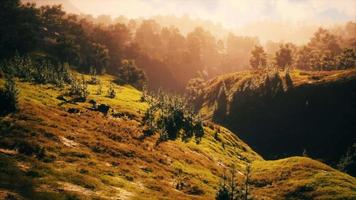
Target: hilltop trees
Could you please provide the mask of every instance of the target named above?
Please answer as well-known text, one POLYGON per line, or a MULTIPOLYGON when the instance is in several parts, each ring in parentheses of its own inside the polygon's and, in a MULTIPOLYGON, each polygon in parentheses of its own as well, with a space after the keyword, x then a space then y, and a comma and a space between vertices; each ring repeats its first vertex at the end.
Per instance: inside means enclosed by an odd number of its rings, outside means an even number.
POLYGON ((281 45, 279 49, 276 53, 275 59, 277 66, 281 68, 281 69, 285 69, 286 67, 290 67, 292 64, 293 60, 292 56, 292 52, 291 45, 289 44, 284 44, 286 45, 281 45))
POLYGON ((319 28, 314 34, 310 41, 307 45, 301 47, 298 51, 296 59, 296 67, 301 69, 310 70, 333 70, 350 68, 355 66, 355 58, 354 49, 350 48, 350 44, 352 47, 352 39, 348 39, 350 42, 345 41, 342 37, 338 37, 338 36, 325 29, 319 28), (342 47, 340 44, 347 47, 342 50, 342 47))
MULTIPOLYGON (((197 27, 188 32, 183 32, 175 27, 163 27, 154 20, 124 20, 118 21, 108 20, 106 15, 96 18, 89 16, 83 16, 68 14, 64 12, 61 6, 44 6, 37 8, 32 4, 21 4, 19 0, 10 1, 6 0, 0 4, 1 11, 0 16, 0 60, 13 58, 17 51, 20 56, 29 57, 33 60, 40 55, 50 61, 51 65, 58 66, 66 63, 75 68, 88 73, 93 66, 98 73, 109 73, 116 76, 123 82, 133 85, 141 89, 146 76, 150 79, 149 89, 156 89, 162 87, 166 89, 181 90, 193 78, 199 73, 204 74, 204 78, 210 78, 224 73, 248 68, 259 69, 265 68, 267 64, 267 56, 263 47, 259 45, 258 38, 237 36, 231 33, 225 38, 219 38, 215 36, 204 27, 197 27)), ((333 32, 325 29, 320 29, 316 32, 307 45, 298 48, 297 55, 294 45, 283 45, 276 55, 276 64, 283 69, 295 63, 297 68, 311 70, 322 70, 345 69, 353 66, 355 61, 355 38, 353 34, 355 23, 348 23, 345 29, 333 32)))
POLYGON ((335 69, 336 67, 335 57, 341 52, 341 49, 338 43, 336 36, 330 33, 328 30, 320 28, 313 36, 308 44, 308 47, 311 48, 311 68, 318 70, 326 70, 335 69))
POLYGON ((266 54, 262 46, 255 46, 251 53, 252 55, 250 59, 250 64, 251 68, 256 69, 260 69, 265 68, 267 64, 266 55, 266 54))
POLYGON ((347 48, 343 50, 341 54, 337 57, 338 69, 347 69, 356 66, 356 54, 355 50, 350 48, 347 48))

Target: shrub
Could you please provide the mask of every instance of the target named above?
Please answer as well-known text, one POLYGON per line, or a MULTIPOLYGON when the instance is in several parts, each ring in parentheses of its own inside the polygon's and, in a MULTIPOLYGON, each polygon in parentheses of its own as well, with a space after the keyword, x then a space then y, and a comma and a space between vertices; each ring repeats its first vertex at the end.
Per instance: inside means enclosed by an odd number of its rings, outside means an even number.
POLYGON ((81 100, 85 101, 88 95, 89 95, 88 86, 85 80, 84 76, 82 76, 81 80, 73 79, 73 80, 70 85, 69 94, 71 96, 81 100))
POLYGON ((13 112, 16 112, 18 109, 18 94, 19 92, 16 86, 15 82, 12 77, 8 77, 5 84, 5 88, 0 90, 0 114, 5 114, 13 112))
POLYGON ((168 95, 163 93, 164 92, 159 91, 157 96, 146 97, 148 102, 149 102, 150 106, 145 113, 144 120, 145 125, 152 131, 150 132, 158 131, 160 134, 160 140, 174 140, 180 137, 185 141, 186 141, 195 136, 198 143, 204 134, 202 122, 199 116, 195 115, 192 108, 188 104, 184 98, 172 95, 168 95))
POLYGON ((342 156, 337 164, 337 169, 346 173, 348 173, 352 175, 355 175, 356 157, 356 144, 355 142, 352 146, 347 149, 346 153, 342 156))
POLYGON ((116 92, 112 83, 110 83, 107 93, 107 96, 110 98, 115 98, 116 96, 116 92))
POLYGON ((96 69, 93 67, 91 67, 90 70, 90 74, 91 76, 89 81, 88 79, 88 84, 97 85, 95 84, 100 84, 100 79, 97 78, 97 76, 96 69))
POLYGON ((215 197, 216 200, 239 200, 237 199, 245 200, 252 199, 249 195, 250 171, 251 169, 249 165, 246 166, 245 181, 243 185, 244 186, 238 186, 237 181, 237 176, 238 174, 236 169, 234 165, 230 167, 230 176, 226 176, 224 175, 221 183, 215 197))
POLYGON ((17 53, 14 57, 1 63, 0 67, 0 71, 8 75, 20 78, 20 79, 25 81, 32 82, 40 84, 45 84, 49 83, 61 86, 64 83, 69 83, 73 80, 69 71, 69 67, 67 63, 62 64, 60 63, 55 64, 48 58, 44 56, 39 56, 35 59, 31 58, 27 56, 19 56, 17 53))
POLYGON ((219 188, 216 194, 216 198, 214 199, 219 200, 230 200, 230 193, 226 184, 222 184, 224 185, 219 186, 219 188))
POLYGON ((99 81, 96 92, 97 95, 101 95, 102 93, 102 83, 99 81))

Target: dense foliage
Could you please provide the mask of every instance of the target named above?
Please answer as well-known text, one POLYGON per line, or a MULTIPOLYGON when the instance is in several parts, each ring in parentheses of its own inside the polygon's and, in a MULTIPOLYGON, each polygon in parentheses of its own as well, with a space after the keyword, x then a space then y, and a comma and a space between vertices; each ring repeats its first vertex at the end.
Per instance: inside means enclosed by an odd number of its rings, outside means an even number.
MULTIPOLYGON (((315 32, 309 43, 302 46, 297 46, 291 43, 275 43, 279 46, 273 51, 268 53, 271 55, 269 60, 266 59, 267 55, 262 46, 257 46, 251 51, 250 66, 254 69, 262 69, 268 66, 274 66, 281 69, 292 68, 296 68, 306 70, 315 70, 319 71, 324 70, 339 70, 351 68, 356 66, 356 53, 355 38, 347 38, 347 39, 335 34, 328 30, 320 28, 319 30, 315 32)), ((355 23, 351 22, 347 24, 348 30, 354 30, 356 27, 355 23)))
POLYGON ((74 78, 70 85, 70 86, 69 90, 68 95, 74 97, 75 100, 78 101, 84 102, 89 94, 87 81, 85 79, 83 75, 81 78, 81 80, 79 80, 76 78, 74 78))
POLYGON ((102 17, 97 19, 91 16, 66 14, 60 6, 44 6, 39 8, 32 4, 21 4, 19 0, 6 0, 1 3, 0 26, 0 60, 14 58, 16 50, 20 55, 27 55, 32 56, 41 54, 51 58, 51 64, 66 63, 88 73, 92 67, 99 73, 110 73, 118 77, 120 81, 134 85, 140 89, 148 77, 149 82, 148 87, 156 89, 162 87, 176 90, 181 89, 193 78, 199 73, 208 78, 221 74, 238 70, 252 68, 257 69, 275 65, 281 68, 292 67, 310 70, 329 70, 350 68, 355 66, 355 23, 351 22, 346 25, 344 30, 338 32, 319 28, 307 45, 299 46, 292 44, 275 43, 276 49, 269 48, 264 50, 257 38, 237 36, 231 33, 224 38, 218 38, 208 31, 201 27, 197 27, 185 35, 176 27, 163 27, 154 20, 119 20, 113 21, 102 17))
POLYGON ((188 105, 184 98, 176 96, 164 94, 160 90, 156 96, 146 96, 146 100, 150 105, 145 114, 144 118, 144 122, 148 129, 147 131, 152 134, 157 130, 160 134, 160 139, 164 141, 165 140, 174 140, 180 137, 185 141, 186 141, 195 136, 196 141, 199 142, 204 133, 202 122, 199 116, 195 115, 192 108, 188 105))
POLYGON ((13 58, 3 61, 0 65, 0 70, 4 73, 8 75, 17 77, 23 80, 40 84, 44 84, 48 83, 55 84, 60 86, 65 83, 70 83, 72 80, 72 76, 69 70, 69 67, 67 63, 61 64, 62 63, 53 64, 51 60, 46 57, 37 57, 37 59, 32 58, 28 56, 26 57, 16 54, 13 58))
POLYGON ((116 81, 116 82, 121 83, 126 83, 131 84, 139 89, 142 89, 146 83, 147 82, 147 78, 146 75, 143 70, 137 67, 134 61, 135 60, 124 60, 121 62, 121 66, 119 72, 117 76, 118 78, 116 81))

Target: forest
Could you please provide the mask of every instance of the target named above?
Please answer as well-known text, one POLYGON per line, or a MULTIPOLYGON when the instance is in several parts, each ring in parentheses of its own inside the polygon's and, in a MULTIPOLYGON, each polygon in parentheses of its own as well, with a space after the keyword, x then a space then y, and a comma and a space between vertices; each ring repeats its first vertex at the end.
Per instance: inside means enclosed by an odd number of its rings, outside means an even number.
POLYGON ((197 27, 191 32, 184 34, 176 27, 168 27, 162 26, 153 19, 141 20, 122 20, 122 23, 111 20, 110 16, 99 16, 97 20, 89 15, 81 15, 67 14, 60 5, 56 6, 43 6, 38 8, 33 4, 28 3, 24 5, 17 1, 5 1, 2 5, 1 36, 0 60, 10 60, 16 55, 27 57, 37 62, 48 61, 55 65, 66 63, 72 67, 86 73, 93 69, 99 74, 109 73, 140 87, 148 80, 148 87, 156 90, 161 87, 173 91, 183 92, 189 80, 196 78, 209 79, 218 75, 239 70, 271 68, 275 67, 318 71, 327 70, 347 69, 354 66, 355 50, 355 39, 354 34, 356 27, 355 22, 348 22, 343 26, 330 30, 319 28, 307 44, 300 46, 287 42, 268 42, 262 46, 257 37, 239 36, 229 32, 225 38, 217 37, 202 27, 197 27), (122 64, 125 59, 131 61, 129 65, 122 64), (124 73, 130 74, 130 76, 119 75, 124 73))

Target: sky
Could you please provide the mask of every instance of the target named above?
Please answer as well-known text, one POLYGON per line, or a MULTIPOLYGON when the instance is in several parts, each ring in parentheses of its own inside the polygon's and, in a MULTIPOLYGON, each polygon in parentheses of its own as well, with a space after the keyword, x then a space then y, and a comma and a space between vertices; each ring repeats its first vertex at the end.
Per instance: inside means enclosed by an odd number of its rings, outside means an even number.
POLYGON ((171 15, 180 16, 187 15, 191 18, 198 18, 222 24, 226 28, 242 35, 258 36, 264 42, 271 40, 278 41, 278 40, 295 42, 300 44, 307 42, 310 37, 319 26, 327 27, 337 24, 342 24, 348 21, 356 21, 356 0, 22 0, 35 2, 40 5, 47 4, 64 4, 64 8, 70 12, 89 14, 96 16, 101 15, 110 15, 114 18, 118 16, 122 15, 128 18, 138 18, 142 17, 147 18, 151 16, 164 15, 171 15))
POLYGON ((83 13, 89 13, 95 15, 106 14, 114 16, 124 15, 130 18, 147 17, 154 15, 175 15, 177 16, 188 15, 194 18, 198 18, 210 20, 215 22, 219 22, 228 28, 238 28, 252 22, 271 21, 278 21, 296 23, 311 23, 326 24, 345 21, 356 20, 356 0, 68 0, 83 13))

